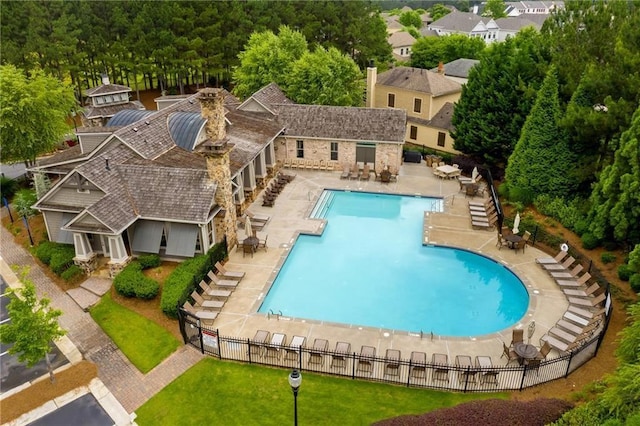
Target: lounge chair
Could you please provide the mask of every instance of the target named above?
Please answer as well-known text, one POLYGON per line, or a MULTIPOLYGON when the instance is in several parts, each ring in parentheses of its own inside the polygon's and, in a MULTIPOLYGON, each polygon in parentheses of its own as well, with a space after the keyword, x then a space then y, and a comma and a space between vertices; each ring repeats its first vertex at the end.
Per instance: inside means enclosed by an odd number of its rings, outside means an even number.
POLYGON ((231 291, 227 290, 212 289, 203 279, 199 284, 199 286, 203 291, 202 296, 205 298, 219 298, 226 299, 231 295, 231 291))
POLYGON ((253 222, 263 222, 265 223, 269 221, 271 217, 267 215, 257 214, 255 214, 248 210, 246 210, 245 213, 251 220, 253 222))
POLYGON ((370 178, 370 172, 371 172, 369 164, 365 164, 363 168, 362 175, 361 173, 360 179, 363 180, 369 180, 370 178))
POLYGON ((316 338, 314 341, 313 347, 310 349, 309 356, 308 365, 323 365, 324 361, 324 356, 328 348, 328 340, 316 338))
POLYGON ((498 375, 498 371, 491 369, 493 367, 492 362, 490 356, 476 356, 475 364, 479 369, 478 371, 480 384, 491 384, 498 385, 497 377, 498 375))
POLYGON ((349 177, 350 180, 358 179, 360 174, 359 167, 357 163, 354 163, 350 170, 349 177))
POLYGON ((286 335, 282 333, 274 333, 271 338, 270 344, 266 346, 265 358, 267 357, 279 359, 280 357, 281 350, 285 344, 286 340, 286 335))
POLYGON ((446 354, 434 353, 432 356, 432 364, 436 364, 432 374, 432 381, 444 381, 449 382, 449 376, 448 357, 446 354))
POLYGON ((219 261, 215 263, 215 268, 218 270, 220 278, 225 279, 240 281, 244 277, 246 273, 241 271, 233 271, 227 270, 225 266, 223 266, 219 261))
POLYGON ((537 257, 536 262, 540 264, 558 264, 566 257, 567 253, 566 251, 561 251, 554 257, 544 257, 538 258, 537 257))
POLYGON ((347 342, 337 342, 334 353, 332 356, 331 365, 329 365, 333 368, 340 368, 344 369, 347 365, 347 359, 351 351, 351 344, 347 342))
POLYGON ((507 347, 507 346, 503 341, 503 352, 501 358, 506 356, 507 360, 507 365, 513 361, 519 362, 519 357, 517 353, 511 348, 507 347))
MULTIPOLYGON (((576 277, 583 269, 583 266, 580 264, 576 264, 569 272, 569 273, 572 277, 576 277)), ((551 276, 555 278, 558 278, 563 276, 565 275, 559 276, 556 274, 561 274, 563 273, 551 272, 551 276)))
POLYGON ((426 378, 426 352, 420 352, 414 351, 411 353, 410 364, 410 374, 409 372, 410 377, 419 378, 426 378))
POLYGON ((212 272, 214 271, 210 271, 207 275, 208 277, 215 286, 219 287, 234 288, 234 289, 237 287, 238 281, 234 280, 224 279, 220 279, 212 272))
POLYGON ((470 356, 466 355, 456 355, 455 362, 456 366, 460 367, 458 374, 459 383, 471 384, 475 383, 475 376, 478 372, 472 366, 472 361, 470 356))
POLYGON ((293 337, 288 347, 285 347, 285 355, 284 360, 298 360, 300 353, 300 348, 304 348, 306 341, 306 337, 302 336, 293 336, 293 337))
POLYGON ((265 347, 269 340, 270 332, 266 330, 258 330, 254 336, 254 337, 249 343, 249 350, 250 354, 258 355, 259 356, 263 355, 265 347))
POLYGON ((205 300, 202 295, 201 295, 194 290, 191 294, 191 298, 194 300, 196 309, 201 308, 205 310, 220 311, 224 305, 224 301, 214 300, 205 300))
POLYGON ((598 283, 594 283, 589 287, 583 290, 581 289, 563 289, 563 292, 568 296, 581 297, 589 297, 597 291, 600 287, 598 283))
POLYGON ((210 311, 201 309, 197 309, 193 306, 187 301, 183 304, 183 308, 188 312, 195 316, 199 319, 206 325, 212 325, 214 320, 217 318, 218 314, 217 312, 210 311))
POLYGON ((400 363, 399 363, 401 356, 401 352, 396 349, 387 349, 385 356, 385 370, 384 374, 388 376, 399 376, 400 368, 400 363))
POLYGON ((569 268, 575 261, 575 259, 571 256, 568 257, 568 258, 564 260, 561 264, 541 264, 542 267, 546 270, 551 272, 554 271, 558 272, 562 271, 564 272, 568 272, 569 268))
POLYGON ((600 294, 600 295, 593 298, 568 297, 568 300, 571 305, 578 306, 596 307, 601 303, 605 301, 606 298, 605 293, 600 294))
POLYGON ((572 279, 562 280, 556 279, 556 282, 559 286, 564 287, 580 287, 586 283, 591 277, 591 275, 587 272, 580 277, 576 280, 577 279, 572 279))
POLYGON ((340 177, 342 179, 348 179, 350 174, 350 166, 347 164, 346 163, 343 167, 343 169, 342 173, 340 177))
POLYGON ((375 356, 375 348, 371 346, 367 346, 363 345, 361 348, 360 355, 358 356, 357 367, 357 372, 366 373, 370 375, 373 370, 373 359, 375 356))

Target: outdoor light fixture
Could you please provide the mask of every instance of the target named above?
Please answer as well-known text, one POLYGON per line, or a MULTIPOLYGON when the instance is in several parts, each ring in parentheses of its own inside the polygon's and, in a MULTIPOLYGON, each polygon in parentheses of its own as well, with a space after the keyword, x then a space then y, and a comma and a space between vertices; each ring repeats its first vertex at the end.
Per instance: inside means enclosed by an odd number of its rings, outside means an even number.
POLYGON ((297 395, 302 381, 302 377, 300 372, 295 368, 289 375, 288 380, 292 390, 294 398, 294 425, 296 426, 298 425, 297 412, 297 395))

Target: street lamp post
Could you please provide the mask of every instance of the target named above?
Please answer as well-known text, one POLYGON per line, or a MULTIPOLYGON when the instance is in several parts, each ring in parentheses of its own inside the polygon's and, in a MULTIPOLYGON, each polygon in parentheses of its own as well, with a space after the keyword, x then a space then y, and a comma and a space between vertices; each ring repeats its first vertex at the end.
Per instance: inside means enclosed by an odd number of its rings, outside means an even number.
POLYGON ((294 398, 294 426, 298 426, 297 409, 297 395, 302 381, 302 377, 300 372, 296 368, 289 374, 288 380, 292 390, 294 398))

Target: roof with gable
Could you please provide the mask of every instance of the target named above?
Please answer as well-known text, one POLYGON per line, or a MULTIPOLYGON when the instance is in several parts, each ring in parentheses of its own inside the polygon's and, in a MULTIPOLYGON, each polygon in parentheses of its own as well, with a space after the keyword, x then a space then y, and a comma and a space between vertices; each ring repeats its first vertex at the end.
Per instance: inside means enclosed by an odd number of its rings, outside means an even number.
POLYGON ((387 39, 389 43, 394 48, 409 46, 411 46, 417 41, 410 33, 403 31, 399 31, 401 32, 396 32, 391 35, 387 39))
POLYGON ((294 102, 288 98, 277 84, 272 82, 259 90, 252 95, 244 102, 238 106, 238 109, 243 109, 243 107, 253 101, 255 101, 272 114, 275 114, 276 105, 283 104, 294 104, 294 102))
MULTIPOLYGON (((460 58, 453 61, 444 64, 444 74, 453 77, 468 78, 469 70, 480 62, 479 60, 462 58, 460 58)), ((438 72, 438 68, 436 67, 429 70, 433 72, 438 72)))
POLYGON ((379 109, 331 106, 305 105, 279 105, 278 121, 286 128, 284 135, 294 137, 307 137, 342 140, 404 142, 406 118, 406 111, 399 109, 383 108, 379 109))
POLYGON ((526 18, 522 16, 514 17, 500 18, 495 20, 496 23, 501 30, 516 31, 516 32, 526 27, 532 27, 536 29, 536 30, 540 30, 541 26, 542 25, 530 19, 526 18))
POLYGON ((441 75, 424 69, 409 67, 397 67, 380 74, 377 80, 377 84, 382 85, 401 88, 418 92, 428 93, 435 97, 462 91, 462 86, 458 83, 451 80, 441 75))
POLYGON ((89 119, 97 118, 101 118, 112 117, 117 113, 124 110, 143 110, 144 106, 141 102, 137 101, 129 101, 129 102, 110 105, 96 106, 88 105, 84 106, 83 115, 89 119))
POLYGON ((430 24, 430 28, 440 28, 452 31, 469 33, 480 23, 484 23, 486 19, 472 13, 462 12, 455 10, 430 24))
POLYGON ((102 84, 102 85, 92 88, 85 90, 85 95, 90 97, 117 93, 130 92, 133 90, 130 87, 122 85, 114 84, 102 84))

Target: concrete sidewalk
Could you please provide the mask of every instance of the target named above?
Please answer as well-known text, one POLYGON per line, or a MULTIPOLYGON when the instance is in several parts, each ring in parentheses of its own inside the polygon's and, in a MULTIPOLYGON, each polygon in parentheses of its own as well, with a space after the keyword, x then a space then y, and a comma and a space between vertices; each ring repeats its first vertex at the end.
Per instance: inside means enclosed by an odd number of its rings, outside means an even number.
POLYGON ((29 279, 34 282, 39 297, 47 296, 51 300, 52 306, 63 311, 59 321, 62 328, 67 330, 67 335, 83 356, 98 366, 98 377, 129 414, 133 412, 164 387, 200 360, 202 356, 198 351, 188 346, 182 346, 153 370, 145 375, 138 371, 94 321, 88 313, 83 311, 70 297, 48 278, 26 250, 14 242, 11 234, 5 227, 0 227, 0 261, 4 261, 8 265, 30 265, 29 279))

